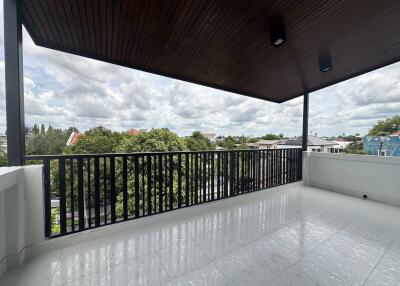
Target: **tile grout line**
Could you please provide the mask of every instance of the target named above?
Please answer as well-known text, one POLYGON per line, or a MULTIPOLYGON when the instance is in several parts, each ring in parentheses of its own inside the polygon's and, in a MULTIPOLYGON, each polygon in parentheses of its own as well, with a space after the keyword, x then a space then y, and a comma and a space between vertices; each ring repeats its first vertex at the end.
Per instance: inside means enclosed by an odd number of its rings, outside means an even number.
POLYGON ((371 276, 383 258, 392 246, 393 245, 395 241, 393 240, 392 242, 387 248, 384 252, 381 257, 375 265, 373 269, 370 272, 366 279, 363 281, 362 286, 365 285, 365 284, 371 276))

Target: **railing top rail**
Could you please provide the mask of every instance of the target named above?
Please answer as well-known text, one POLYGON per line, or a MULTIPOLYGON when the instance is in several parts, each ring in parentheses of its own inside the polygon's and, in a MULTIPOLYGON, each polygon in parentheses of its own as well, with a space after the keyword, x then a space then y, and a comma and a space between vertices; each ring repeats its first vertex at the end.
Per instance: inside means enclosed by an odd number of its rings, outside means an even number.
POLYGON ((26 155, 25 158, 27 160, 41 160, 48 159, 69 158, 83 158, 106 157, 114 157, 135 156, 158 155, 164 155, 187 154, 212 153, 219 153, 240 152, 263 151, 270 151, 268 152, 283 150, 296 150, 302 148, 284 148, 280 149, 240 149, 218 150, 194 151, 176 151, 154 152, 143 152, 121 153, 108 153, 86 154, 69 154, 47 155, 26 155))

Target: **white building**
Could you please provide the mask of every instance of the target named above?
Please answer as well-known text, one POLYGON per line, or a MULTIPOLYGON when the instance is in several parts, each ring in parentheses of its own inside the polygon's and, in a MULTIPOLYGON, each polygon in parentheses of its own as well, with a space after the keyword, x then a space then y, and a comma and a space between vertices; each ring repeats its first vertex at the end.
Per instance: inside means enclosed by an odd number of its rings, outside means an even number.
MULTIPOLYGON (((339 144, 333 141, 322 139, 313 135, 308 135, 307 146, 307 151, 317 152, 330 153, 342 153, 337 151, 339 151, 339 144)), ((279 149, 290 148, 298 148, 302 146, 302 136, 298 136, 300 137, 296 137, 285 140, 282 141, 277 144, 279 149)))

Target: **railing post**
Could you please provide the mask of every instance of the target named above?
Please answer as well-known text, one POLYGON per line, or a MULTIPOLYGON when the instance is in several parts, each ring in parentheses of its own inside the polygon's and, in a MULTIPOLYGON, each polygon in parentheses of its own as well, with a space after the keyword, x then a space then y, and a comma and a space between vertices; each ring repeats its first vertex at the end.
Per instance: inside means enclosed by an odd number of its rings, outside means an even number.
POLYGON ((19 166, 24 164, 25 146, 25 133, 24 110, 23 74, 23 59, 22 40, 21 3, 23 1, 13 0, 4 0, 4 45, 5 67, 5 80, 6 102, 7 134, 7 154, 9 166, 19 166))

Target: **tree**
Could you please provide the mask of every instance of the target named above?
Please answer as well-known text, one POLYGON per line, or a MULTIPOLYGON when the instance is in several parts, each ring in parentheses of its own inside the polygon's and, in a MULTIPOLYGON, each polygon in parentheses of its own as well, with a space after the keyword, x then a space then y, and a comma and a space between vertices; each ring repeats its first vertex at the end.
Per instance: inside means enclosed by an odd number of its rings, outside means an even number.
POLYGON ((129 135, 123 138, 118 147, 116 148, 118 152, 130 153, 135 152, 155 152, 178 151, 182 151, 187 149, 185 140, 179 137, 178 135, 166 128, 162 128, 160 129, 153 129, 149 131, 144 131, 137 135, 129 135))
POLYGON ((74 146, 69 146, 64 148, 64 153, 71 154, 92 154, 107 153, 111 153, 115 152, 117 148, 120 144, 123 137, 120 133, 112 131, 101 126, 97 126, 85 132, 84 135, 77 142, 74 146))
POLYGON ((366 154, 364 150, 363 149, 363 143, 361 142, 352 142, 344 148, 343 152, 349 154, 355 154, 364 155, 366 154))
POLYGON ((29 155, 40 155, 61 154, 70 135, 72 131, 69 129, 64 130, 62 129, 57 129, 50 126, 46 131, 42 131, 46 129, 42 123, 40 134, 38 131, 38 127, 37 126, 33 128, 32 136, 27 137, 26 144, 26 153, 29 155))
POLYGON ((34 124, 34 127, 32 129, 32 134, 34 135, 38 135, 40 132, 39 128, 37 124, 34 124))
MULTIPOLYGON (((182 151, 187 149, 185 140, 181 138, 176 134, 165 128, 160 129, 154 129, 142 132, 136 135, 129 135, 125 137, 117 148, 118 152, 126 153, 141 152, 155 152, 178 151, 182 151)), ((130 175, 127 182, 128 188, 128 212, 131 214, 134 208, 136 198, 135 193, 135 176, 130 175)), ((176 156, 171 160, 172 168, 167 171, 172 172, 174 179, 167 184, 171 185, 173 190, 173 198, 174 204, 177 200, 177 191, 178 187, 177 174, 177 169, 178 171, 176 156)), ((147 176, 145 174, 146 170, 139 174, 138 184, 150 185, 155 186, 156 182, 159 182, 158 173, 153 175, 150 183, 147 176)), ((117 197, 116 210, 117 216, 121 216, 123 209, 123 198, 121 192, 117 197)), ((135 172, 141 172, 147 164, 148 157, 144 156, 138 160, 138 168, 135 172)), ((141 209, 147 208, 146 200, 148 199, 144 193, 142 198, 140 196, 138 203, 141 209)), ((122 167, 121 163, 117 161, 116 164, 116 174, 122 174, 122 167)), ((133 174, 134 170, 134 166, 128 163, 127 174, 133 174)), ((169 177, 164 178, 164 180, 168 181, 169 177)))
POLYGON ((202 135, 200 131, 194 131, 191 136, 185 139, 188 149, 192 151, 215 150, 215 146, 211 143, 209 139, 208 139, 203 135, 202 135))
POLYGON ((379 120, 369 131, 368 135, 370 136, 389 135, 395 132, 400 129, 400 115, 396 115, 390 118, 386 118, 385 120, 379 120))
POLYGON ((236 143, 235 139, 231 136, 228 136, 227 138, 226 136, 222 142, 221 147, 223 147, 227 149, 235 149, 235 145, 236 143))
POLYGON ((264 140, 279 140, 283 138, 283 134, 276 135, 274 134, 267 134, 261 137, 264 140))
POLYGON ((8 166, 7 165, 7 155, 5 151, 0 149, 0 167, 8 166))
POLYGON ((344 141, 353 142, 361 141, 363 139, 358 135, 360 134, 356 134, 354 135, 350 135, 342 137, 344 141))
POLYGON ((46 133, 45 129, 45 125, 43 124, 41 124, 40 132, 41 134, 45 134, 46 133))

